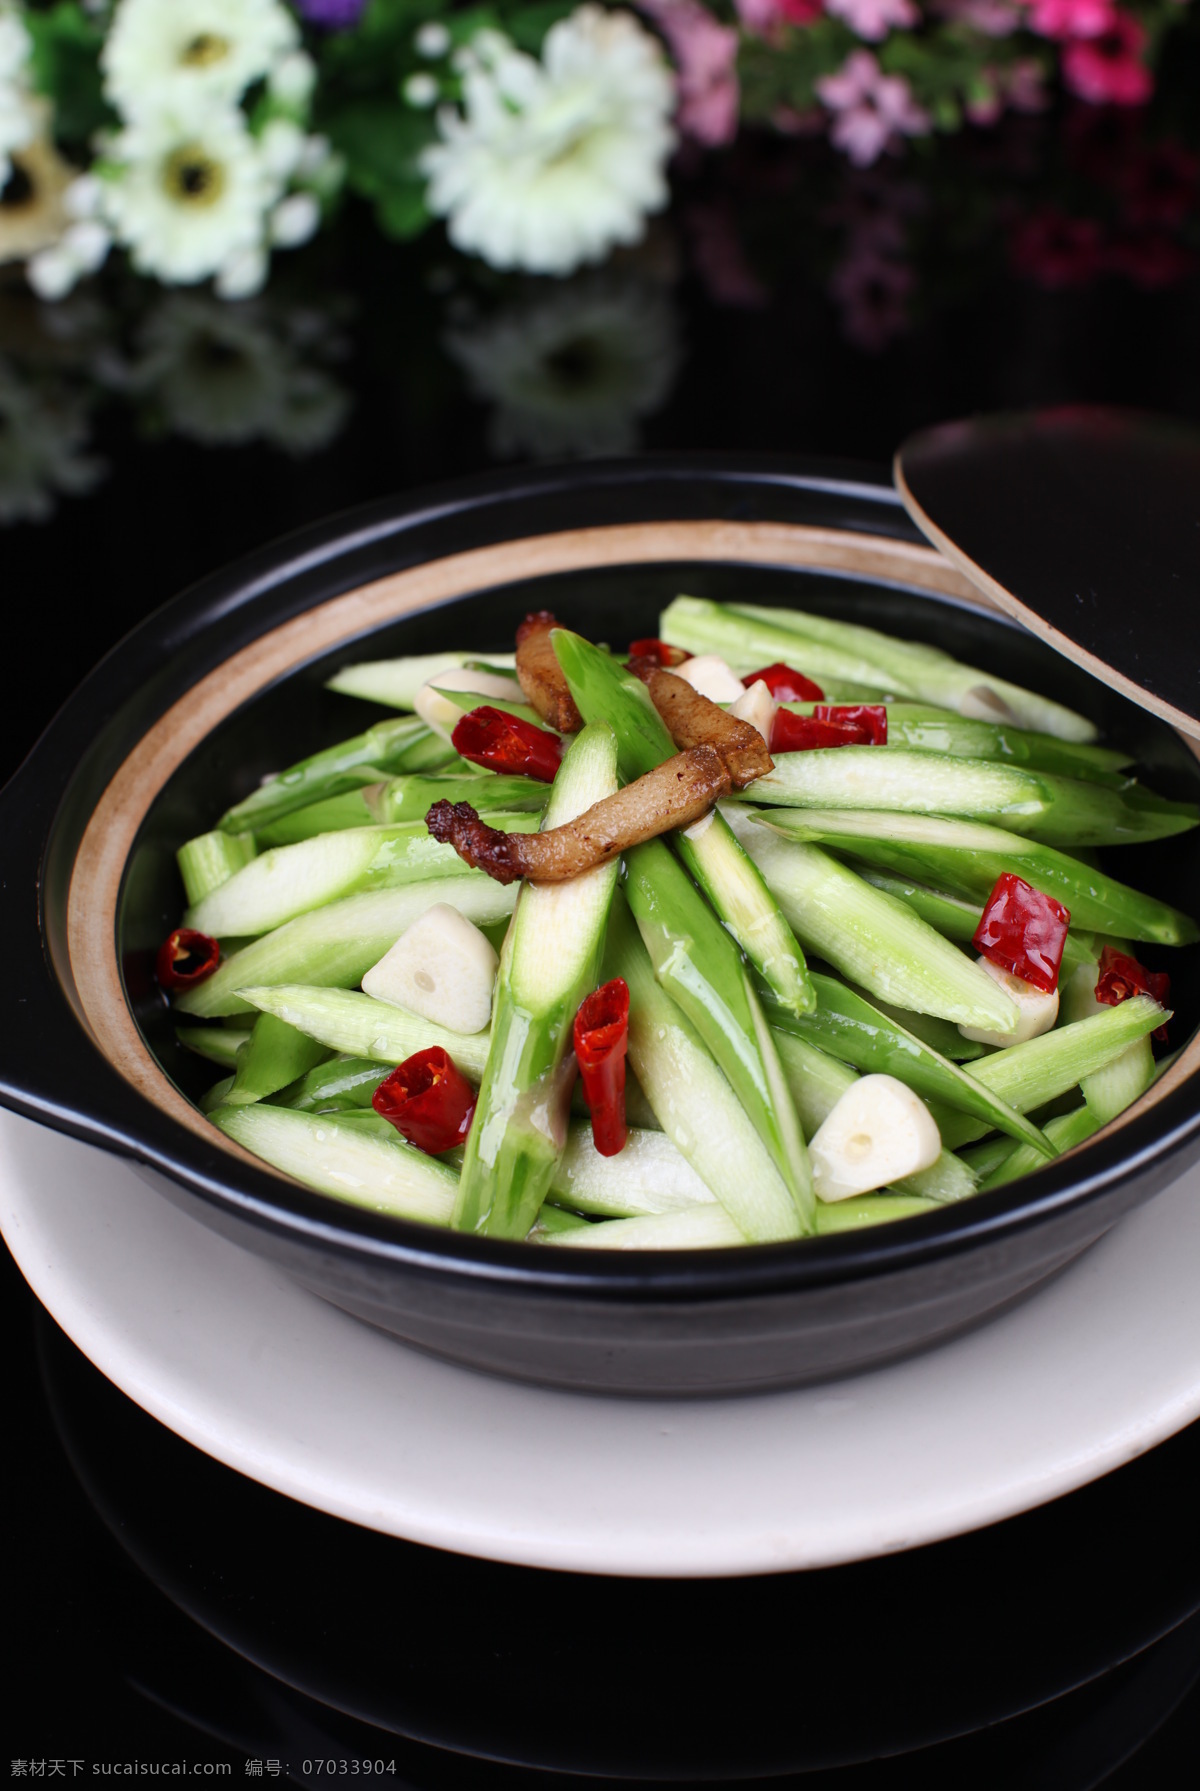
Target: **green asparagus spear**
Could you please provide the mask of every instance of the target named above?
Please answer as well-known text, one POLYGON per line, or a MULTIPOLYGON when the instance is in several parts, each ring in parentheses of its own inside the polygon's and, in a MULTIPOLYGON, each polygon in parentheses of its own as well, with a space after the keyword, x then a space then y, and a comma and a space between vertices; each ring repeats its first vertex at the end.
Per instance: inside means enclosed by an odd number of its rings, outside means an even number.
POLYGON ((374 821, 391 825, 412 821, 422 821, 432 805, 439 800, 470 802, 479 813, 491 814, 491 810, 541 812, 549 799, 550 786, 535 779, 517 775, 500 775, 477 770, 461 759, 454 770, 427 776, 414 775, 395 778, 366 791, 364 799, 374 821))
MULTIPOLYGON (((676 1251, 735 1246, 746 1243, 734 1222, 720 1205, 716 1204, 633 1218, 607 1220, 546 1235, 537 1240, 549 1246, 625 1250, 667 1250, 676 1251)), ((820 1237, 937 1211, 940 1204, 931 1199, 911 1196, 869 1194, 829 1204, 818 1203, 814 1228, 820 1237)))
POLYGON ((813 1229, 812 1191, 800 1207, 773 1154, 698 1031, 659 982, 623 895, 618 890, 610 913, 604 970, 605 979, 622 976, 630 989, 629 1062, 664 1132, 725 1210, 743 1241, 760 1241, 797 1236, 813 1229))
POLYGON ((1188 944, 1200 939, 1200 930, 1191 918, 1157 899, 1140 893, 1072 857, 999 828, 933 816, 885 814, 868 811, 812 811, 775 808, 757 820, 784 838, 797 841, 818 841, 899 874, 929 880, 966 897, 986 900, 1002 872, 1012 872, 1069 908, 1074 927, 1169 945, 1188 944))
POLYGON ((176 1011, 200 1018, 247 1012, 249 1006, 238 994, 243 986, 301 981, 325 987, 353 988, 418 917, 438 902, 447 902, 481 927, 510 913, 515 901, 515 887, 504 887, 488 877, 428 880, 408 887, 367 891, 307 912, 231 954, 211 977, 178 997, 176 1011))
POLYGON ((249 1104, 271 1096, 323 1062, 329 1053, 324 1045, 272 1015, 263 1013, 259 1017, 238 1056, 233 1084, 225 1099, 230 1106, 249 1104))
POLYGON ((233 834, 216 830, 196 837, 186 842, 175 855, 189 904, 196 904, 254 858, 257 849, 255 836, 249 833, 233 834))
POLYGON ((300 842, 325 833, 372 825, 378 820, 367 805, 366 791, 373 786, 364 786, 290 812, 272 823, 259 826, 253 836, 260 851, 300 842))
MULTIPOLYGON (((815 1001, 801 949, 792 930, 749 855, 734 836, 725 818, 719 814, 673 836, 673 846, 762 980, 787 1009, 799 1013, 810 1011, 815 1001)), ((555 651, 584 720, 606 717, 617 733, 621 777, 634 780, 674 754, 675 747, 642 682, 601 649, 564 629, 553 632, 555 651)))
POLYGON ((954 659, 924 644, 900 640, 870 629, 790 610, 748 605, 723 605, 679 596, 660 617, 660 637, 694 651, 723 653, 729 645, 763 663, 775 660, 796 663, 819 681, 824 674, 882 685, 901 695, 952 708, 969 716, 1001 717, 1019 726, 1076 742, 1091 742, 1097 733, 1092 723, 1063 706, 954 659))
MULTIPOLYGON (((492 1036, 465 1154, 453 1219, 456 1228, 500 1237, 523 1238, 534 1223, 565 1144, 568 1087, 563 1086, 563 1059, 570 1047, 570 1031, 580 1003, 596 982, 617 868, 616 862, 597 866, 566 882, 555 885, 523 883, 502 954, 496 989, 492 1036)), ((571 743, 554 783, 545 819, 547 829, 568 822, 617 789, 617 744, 613 730, 601 721, 587 726, 571 743)))
POLYGON ((222 816, 217 826, 223 831, 237 833, 271 824, 292 811, 378 781, 391 774, 429 770, 445 763, 452 751, 442 739, 417 718, 405 717, 379 724, 354 737, 307 758, 272 777, 222 816))
POLYGON ((247 986, 238 990, 243 1001, 261 1013, 273 1015, 329 1048, 355 1057, 395 1066, 426 1047, 445 1048, 465 1077, 478 1083, 482 1075, 490 1041, 489 1033, 459 1034, 401 1008, 353 990, 290 984, 247 986))
POLYGON ((256 1156, 320 1192, 369 1210, 423 1223, 448 1225, 458 1181, 453 1169, 407 1143, 386 1122, 364 1127, 359 1116, 308 1113, 263 1102, 243 1107, 220 1107, 211 1116, 214 1124, 256 1156))
POLYGON ((769 1029, 744 964, 733 941, 662 841, 651 839, 631 849, 625 857, 627 898, 658 980, 691 1021, 738 1094, 792 1196, 802 1227, 809 1228, 812 1194, 805 1145, 769 1029))
POLYGON ((327 682, 328 689, 401 710, 411 711, 417 694, 423 685, 444 671, 479 664, 510 670, 515 664, 515 654, 447 650, 442 652, 354 664, 344 667, 327 682))
MULTIPOLYGON (((1078 779, 1093 779, 1120 788, 1127 780, 1119 775, 1132 761, 1130 755, 1115 748, 1065 741, 1052 735, 1025 730, 1010 724, 971 719, 948 709, 896 700, 887 704, 887 749, 902 747, 980 759, 997 760, 1078 779)), ((812 715, 817 703, 792 701, 782 707, 801 715, 812 715)))

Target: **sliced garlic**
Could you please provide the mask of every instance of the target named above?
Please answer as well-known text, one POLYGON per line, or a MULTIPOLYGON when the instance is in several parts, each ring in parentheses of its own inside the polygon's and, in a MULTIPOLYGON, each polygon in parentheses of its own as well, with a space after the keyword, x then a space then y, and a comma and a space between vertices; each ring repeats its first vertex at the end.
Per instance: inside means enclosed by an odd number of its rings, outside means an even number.
POLYGON ((958 1029, 963 1036, 972 1041, 1004 1047, 1024 1042, 1051 1030, 1056 1022, 1059 1010, 1059 993, 1057 988, 1048 994, 986 958, 980 957, 978 961, 982 969, 996 981, 1017 1007, 1019 1017, 1017 1030, 1009 1035, 961 1024, 958 1029))
POLYGON ((405 1009, 460 1034, 475 1034, 485 1029, 490 1022, 494 987, 499 961, 496 951, 479 929, 449 904, 434 904, 402 934, 388 952, 362 979, 363 991, 379 1000, 405 1009))
POLYGON ((812 1138, 809 1149, 816 1195, 825 1202, 842 1200, 883 1187, 931 1167, 941 1154, 941 1139, 936 1123, 919 1097, 897 1078, 882 1073, 862 1076, 838 1100, 812 1138))
POLYGON ((674 673, 688 683, 701 694, 716 703, 732 703, 745 694, 745 686, 725 660, 716 653, 692 657, 673 669, 674 673))
POLYGON ((728 712, 733 717, 748 722, 758 730, 769 747, 773 723, 778 706, 765 681, 758 679, 740 697, 731 703, 728 712))
POLYGON ((444 690, 462 691, 476 694, 482 699, 496 699, 519 704, 525 699, 517 679, 482 671, 473 671, 467 668, 447 668, 419 689, 413 702, 416 715, 448 741, 465 711, 440 693, 444 690))

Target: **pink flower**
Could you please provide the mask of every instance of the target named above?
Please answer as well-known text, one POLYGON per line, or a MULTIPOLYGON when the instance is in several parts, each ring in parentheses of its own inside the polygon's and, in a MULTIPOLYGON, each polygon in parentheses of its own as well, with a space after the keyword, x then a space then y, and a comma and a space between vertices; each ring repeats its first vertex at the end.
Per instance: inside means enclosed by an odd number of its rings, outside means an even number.
POLYGON ((1022 220, 1016 230, 1012 244, 1013 261, 1019 271, 1029 275, 1046 287, 1056 289, 1086 284, 1102 269, 1103 247, 1099 226, 1092 219, 1072 217, 1048 207, 1022 220))
POLYGON ((657 25, 667 42, 677 67, 679 95, 677 119, 681 133, 706 146, 731 142, 738 130, 739 90, 735 66, 738 47, 737 29, 721 25, 697 0, 638 0, 640 10, 657 25))
POLYGON ((1022 21, 1022 10, 1015 0, 939 0, 932 10, 945 18, 970 26, 982 35, 998 38, 1010 35, 1022 21))
POLYGON ((881 41, 893 27, 909 27, 919 22, 920 14, 910 0, 826 0, 826 9, 829 14, 841 18, 862 39, 873 42, 881 41))
POLYGON ((1113 0, 1028 0, 1031 29, 1046 37, 1061 40, 1098 37, 1110 28, 1114 15, 1113 0))
POLYGON ((932 126, 928 115, 915 103, 906 77, 884 75, 873 52, 858 49, 850 54, 840 71, 815 82, 816 91, 823 104, 836 115, 831 131, 831 140, 857 167, 869 166, 901 136, 925 134, 932 126))
POLYGON ((735 0, 736 9, 742 24, 748 31, 763 37, 771 36, 783 25, 802 27, 814 23, 824 11, 824 0, 735 0))
POLYGON ((1064 80, 1070 90, 1090 103, 1132 106, 1145 104, 1153 91, 1153 78, 1142 57, 1146 34, 1144 25, 1126 14, 1114 13, 1103 35, 1071 42, 1064 51, 1062 62, 1064 80))

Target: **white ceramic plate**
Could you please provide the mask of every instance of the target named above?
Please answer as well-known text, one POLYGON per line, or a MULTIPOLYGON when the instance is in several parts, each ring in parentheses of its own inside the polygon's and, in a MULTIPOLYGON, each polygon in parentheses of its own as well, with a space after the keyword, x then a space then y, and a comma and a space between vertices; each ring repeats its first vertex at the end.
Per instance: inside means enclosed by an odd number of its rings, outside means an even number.
POLYGON ((633 1401, 575 1395, 496 1381, 419 1355, 334 1309, 175 1209, 123 1161, 0 1112, 0 1224, 25 1278, 75 1344, 136 1403, 208 1454, 292 1498, 367 1527, 449 1550, 533 1566, 630 1575, 721 1576, 824 1566, 898 1551, 981 1526, 1045 1502, 1131 1459, 1200 1415, 1200 1169, 1191 1172, 1024 1304, 968 1336, 909 1361, 824 1387, 725 1401, 633 1401))

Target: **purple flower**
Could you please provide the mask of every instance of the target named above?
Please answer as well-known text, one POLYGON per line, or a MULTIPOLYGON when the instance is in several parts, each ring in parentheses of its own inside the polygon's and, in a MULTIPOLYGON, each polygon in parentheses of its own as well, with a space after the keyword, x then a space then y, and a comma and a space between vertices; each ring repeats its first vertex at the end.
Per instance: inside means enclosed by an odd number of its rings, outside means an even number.
POLYGON ((739 40, 736 29, 722 25, 698 0, 638 0, 639 9, 656 24, 666 39, 678 71, 679 103, 677 121, 683 135, 708 146, 731 142, 738 131, 739 87, 735 68, 739 40))
POLYGON ((874 42, 881 41, 893 27, 910 27, 920 22, 920 14, 910 0, 826 0, 826 9, 831 15, 841 18, 860 38, 874 42))
POLYGON ((356 23, 364 9, 367 0, 296 0, 297 9, 306 20, 326 30, 344 29, 356 23))
POLYGON ((838 72, 816 81, 816 91, 823 104, 836 115, 831 131, 831 140, 856 166, 867 167, 900 136, 926 134, 932 126, 928 114, 915 103, 908 81, 903 75, 885 75, 872 51, 854 50, 838 72))

